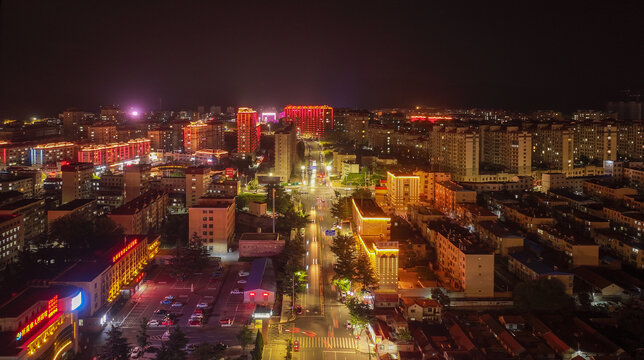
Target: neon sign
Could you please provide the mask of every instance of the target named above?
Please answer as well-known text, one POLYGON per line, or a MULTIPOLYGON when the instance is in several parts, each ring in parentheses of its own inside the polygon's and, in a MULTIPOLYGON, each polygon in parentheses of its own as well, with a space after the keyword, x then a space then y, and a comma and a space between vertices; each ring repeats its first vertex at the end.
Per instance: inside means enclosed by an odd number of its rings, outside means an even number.
POLYGON ((53 317, 58 311, 58 295, 56 295, 48 301, 48 305, 46 309, 41 313, 33 320, 29 323, 24 326, 21 331, 17 333, 16 337, 16 341, 19 341, 35 327, 45 320, 53 317))
POLYGON ((118 262, 116 261, 118 260, 127 253, 136 245, 138 240, 136 239, 135 239, 132 241, 124 248, 112 257, 113 264, 114 263, 118 262))
POLYGON ((440 120, 453 120, 453 116, 435 116, 418 115, 414 115, 410 116, 410 122, 421 121, 428 121, 433 123, 440 120))

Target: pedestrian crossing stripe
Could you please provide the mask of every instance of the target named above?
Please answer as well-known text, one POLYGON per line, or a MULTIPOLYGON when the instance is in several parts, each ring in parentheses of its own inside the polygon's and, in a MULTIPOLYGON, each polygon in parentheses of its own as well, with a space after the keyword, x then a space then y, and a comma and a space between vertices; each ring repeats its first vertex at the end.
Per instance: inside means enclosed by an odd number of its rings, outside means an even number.
POLYGON ((298 337, 293 340, 299 341, 300 348, 315 348, 338 349, 355 349, 357 346, 357 340, 353 338, 349 337, 298 337))

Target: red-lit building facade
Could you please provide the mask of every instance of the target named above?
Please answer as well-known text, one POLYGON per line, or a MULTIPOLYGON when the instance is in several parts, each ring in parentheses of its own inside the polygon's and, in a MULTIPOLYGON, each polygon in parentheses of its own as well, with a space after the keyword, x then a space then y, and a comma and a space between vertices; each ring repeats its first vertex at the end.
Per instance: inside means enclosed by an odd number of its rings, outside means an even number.
POLYGON ((114 143, 99 145, 94 145, 82 147, 78 153, 78 162, 87 162, 92 163, 95 165, 110 165, 124 161, 133 160, 138 157, 141 158, 145 158, 150 154, 151 148, 149 139, 142 138, 130 140, 126 143, 114 143))
POLYGON ((224 146, 224 132, 225 128, 223 123, 213 121, 207 122, 197 121, 185 126, 183 130, 184 132, 184 148, 185 152, 190 154, 205 149, 222 149, 224 146))
POLYGON ((78 287, 63 285, 54 285, 45 287, 28 287, 23 290, 4 303, 0 304, 0 358, 5 359, 35 360, 40 359, 62 359, 64 354, 72 354, 78 352, 78 313, 82 308, 82 291, 78 287))
POLYGON ((257 115, 256 111, 250 108, 242 107, 238 109, 236 120, 237 124, 237 152, 244 154, 251 154, 255 152, 259 145, 261 130, 259 125, 257 122, 257 115))
POLYGON ((322 138, 324 136, 326 128, 333 129, 333 108, 325 105, 317 106, 290 105, 284 108, 284 114, 286 121, 294 122, 299 136, 318 138, 322 138))

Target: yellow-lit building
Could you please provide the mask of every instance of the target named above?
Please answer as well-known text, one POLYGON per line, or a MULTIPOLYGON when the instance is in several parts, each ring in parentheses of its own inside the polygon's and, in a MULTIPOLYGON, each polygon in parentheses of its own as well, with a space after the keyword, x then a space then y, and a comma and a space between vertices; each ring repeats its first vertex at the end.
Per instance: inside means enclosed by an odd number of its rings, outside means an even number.
POLYGON ((420 180, 419 176, 400 173, 401 172, 389 171, 387 173, 387 196, 389 204, 395 211, 406 212, 408 205, 419 203, 420 185, 420 180))
POLYGON ((456 210, 457 204, 462 203, 476 203, 476 191, 466 189, 459 184, 452 181, 444 181, 436 184, 435 200, 435 204, 437 208, 447 214, 453 214, 456 210))
POLYGON ((72 265, 49 282, 55 284, 72 285, 83 289, 83 298, 84 308, 79 317, 83 320, 82 326, 93 328, 103 326, 106 322, 107 316, 111 303, 121 295, 130 296, 137 291, 144 276, 144 267, 152 261, 159 250, 160 236, 138 235, 129 235, 113 239, 114 246, 97 256, 95 261, 81 261, 72 265))
POLYGON ((440 182, 447 181, 451 180, 451 175, 449 172, 429 171, 416 171, 412 174, 419 177, 419 184, 420 198, 424 199, 430 202, 434 202, 435 200, 436 184, 440 182))
POLYGON ((27 360, 46 359, 57 360, 78 352, 78 312, 82 310, 84 305, 82 301, 83 294, 81 289, 73 286, 58 285, 43 286, 26 288, 0 305, 0 358, 10 360, 27 360))
POLYGON ((37 165, 56 164, 57 162, 68 161, 74 161, 77 157, 77 153, 79 149, 79 146, 70 142, 59 142, 53 143, 42 144, 35 146, 31 149, 31 165, 37 165))
POLYGON ((382 209, 372 199, 353 199, 353 218, 356 225, 355 234, 360 248, 369 258, 374 269, 378 282, 378 291, 396 291, 398 279, 398 263, 399 249, 397 241, 391 241, 390 234, 391 218, 386 216, 382 209))

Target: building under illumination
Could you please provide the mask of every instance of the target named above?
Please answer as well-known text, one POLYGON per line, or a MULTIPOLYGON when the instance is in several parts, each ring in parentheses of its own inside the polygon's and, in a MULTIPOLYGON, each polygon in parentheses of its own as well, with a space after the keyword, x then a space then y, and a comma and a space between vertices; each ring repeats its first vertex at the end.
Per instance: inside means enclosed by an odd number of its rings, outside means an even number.
POLYGON ((114 314, 110 313, 111 303, 121 295, 130 296, 137 291, 144 276, 144 270, 146 265, 152 262, 159 250, 160 236, 140 235, 129 235, 112 239, 113 246, 107 250, 94 256, 91 260, 77 262, 55 277, 49 283, 54 284, 73 285, 83 290, 82 301, 84 305, 80 317, 79 326, 94 329, 101 328, 114 314))
POLYGON ((78 312, 84 308, 83 299, 84 294, 80 288, 67 285, 51 285, 44 287, 29 287, 12 297, 6 302, 0 305, 0 358, 10 360, 62 359, 65 355, 70 356, 79 351, 78 340, 78 312))
POLYGON ((52 143, 37 145, 31 149, 31 165, 37 165, 56 164, 57 162, 68 161, 75 161, 79 147, 75 144, 70 142, 59 142, 57 143, 52 143))
POLYGON ((260 127, 257 121, 257 114, 255 110, 245 107, 240 107, 238 110, 236 119, 237 125, 237 153, 244 154, 253 154, 259 146, 261 131, 260 127))
POLYGON ((389 206, 396 211, 402 212, 406 212, 408 205, 418 204, 420 191, 420 177, 415 175, 405 174, 394 171, 387 171, 387 195, 389 206))
POLYGON ((333 108, 327 105, 317 106, 288 105, 284 110, 286 121, 295 123, 298 135, 305 137, 322 138, 325 133, 325 128, 333 129, 333 108))
POLYGON ((371 199, 352 199, 353 211, 353 217, 356 227, 355 232, 357 241, 360 248, 369 258, 374 269, 378 282, 378 291, 396 291, 398 280, 398 265, 399 247, 397 241, 391 241, 390 234, 391 218, 386 216, 383 210, 371 199))
POLYGON ((183 129, 184 133, 184 149, 186 153, 193 153, 203 149, 220 149, 224 148, 224 124, 219 122, 210 121, 210 122, 197 121, 185 126, 183 129))
POLYGON ((139 158, 146 159, 150 153, 151 149, 149 139, 142 138, 131 140, 124 142, 95 145, 82 147, 78 153, 78 161, 92 163, 95 165, 110 165, 139 158))
POLYGON ((93 163, 76 163, 74 164, 66 164, 61 167, 62 173, 62 204, 63 204, 76 199, 86 199, 91 197, 91 183, 93 171, 93 163))

